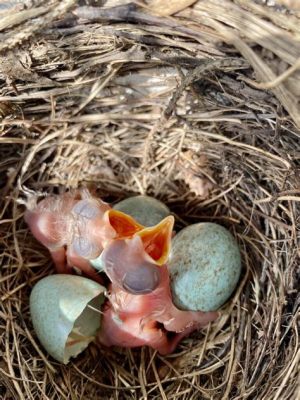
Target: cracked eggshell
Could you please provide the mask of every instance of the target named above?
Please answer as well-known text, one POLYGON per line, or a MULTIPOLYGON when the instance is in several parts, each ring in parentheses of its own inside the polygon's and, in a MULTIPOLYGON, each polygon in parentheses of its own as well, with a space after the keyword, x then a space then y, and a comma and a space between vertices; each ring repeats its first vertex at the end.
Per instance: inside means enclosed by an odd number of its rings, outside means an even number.
POLYGON ((59 274, 46 277, 39 281, 34 287, 31 293, 30 300, 30 311, 34 329, 42 345, 53 358, 62 363, 67 364, 71 358, 76 356, 83 351, 94 338, 100 327, 101 321, 101 315, 99 312, 104 301, 104 293, 106 289, 97 283, 81 276, 59 274))
POLYGON ((121 211, 129 215, 142 225, 146 227, 153 226, 157 224, 171 213, 168 207, 160 201, 152 197, 148 196, 139 195, 139 196, 130 197, 117 203, 112 207, 115 209, 121 211))
POLYGON ((215 311, 227 301, 233 292, 239 280, 241 269, 241 260, 240 251, 237 243, 234 238, 228 230, 220 225, 212 223, 197 223, 189 226, 180 231, 172 240, 172 248, 168 264, 173 302, 179 308, 183 310, 206 311, 215 311))
POLYGON ((104 265, 102 259, 102 253, 95 259, 93 259, 89 260, 91 265, 98 271, 100 272, 104 272, 104 265))

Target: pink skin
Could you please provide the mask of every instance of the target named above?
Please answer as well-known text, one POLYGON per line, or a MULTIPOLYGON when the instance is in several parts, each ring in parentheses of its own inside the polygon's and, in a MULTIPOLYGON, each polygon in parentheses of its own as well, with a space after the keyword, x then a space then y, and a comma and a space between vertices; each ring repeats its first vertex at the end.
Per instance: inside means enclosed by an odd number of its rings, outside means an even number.
POLYGON ((25 214, 25 219, 36 239, 40 241, 44 246, 48 248, 56 267, 57 273, 73 273, 74 266, 80 269, 84 274, 97 281, 102 283, 102 279, 90 264, 88 260, 97 257, 101 252, 105 243, 111 240, 117 234, 109 223, 108 216, 106 212, 111 209, 109 205, 90 196, 88 192, 76 192, 74 193, 48 197, 28 209, 25 214))
POLYGON ((116 285, 112 284, 110 288, 109 302, 105 306, 101 324, 102 328, 98 336, 100 343, 106 346, 136 347, 140 346, 147 345, 158 351, 162 354, 168 354, 174 351, 180 340, 181 340, 193 331, 207 325, 210 321, 214 321, 218 316, 218 312, 204 312, 182 311, 176 308, 173 304, 169 284, 169 275, 166 266, 159 268, 161 277, 159 286, 149 294, 133 295, 121 289, 116 285), (172 336, 167 332, 173 332, 172 336))
MULTIPOLYGON (((136 234, 141 236, 143 242, 148 249, 148 252, 163 259, 168 251, 168 246, 158 248, 164 240, 164 236, 170 238, 174 221, 173 217, 169 217, 153 228, 144 228, 128 215, 112 209, 109 205, 93 197, 86 191, 71 193, 49 197, 36 204, 31 205, 25 213, 25 219, 34 235, 50 252, 58 273, 74 273, 74 266, 92 279, 101 283, 102 279, 91 265, 89 260, 95 259, 102 253, 103 249, 115 240, 125 237, 131 238, 136 234)), ((158 259, 156 263, 161 263, 158 259)))
MULTIPOLYGON (((209 322, 215 320, 218 316, 218 312, 204 312, 182 311, 176 308, 172 301, 169 279, 169 273, 166 265, 158 266, 156 261, 145 251, 149 248, 153 249, 158 245, 165 247, 166 243, 162 240, 156 242, 155 229, 150 234, 146 243, 142 241, 143 234, 138 233, 132 239, 116 240, 102 252, 102 260, 106 271, 112 282, 110 289, 109 300, 105 307, 100 332, 98 337, 100 342, 107 346, 137 347, 147 345, 163 354, 171 353, 176 347, 180 340, 196 329, 204 326, 209 322)), ((169 243, 173 224, 170 224, 163 237, 165 241, 169 243)), ((166 262, 168 255, 168 251, 163 257, 162 261, 166 262)), ((160 255, 160 251, 154 251, 153 254, 160 255)))
POLYGON ((167 260, 169 255, 171 238, 174 221, 173 217, 169 216, 153 227, 141 229, 132 238, 116 239, 107 246, 102 253, 101 258, 104 269, 114 286, 133 294, 143 294, 151 292, 159 285, 160 279, 160 265, 164 264, 167 260))
POLYGON ((99 335, 100 342, 107 346, 116 345, 126 347, 133 347, 148 345, 163 354, 171 353, 176 347, 180 340, 196 329, 204 326, 218 317, 217 312, 192 312, 179 310, 173 305, 169 285, 169 274, 165 265, 169 253, 174 217, 168 217, 155 227, 145 229, 129 217, 119 212, 114 211, 105 203, 90 196, 89 192, 74 192, 76 193, 49 197, 31 207, 26 211, 25 218, 35 238, 48 248, 59 273, 73 273, 73 267, 79 268, 84 274, 101 283, 102 279, 91 266, 89 260, 97 257, 102 253, 102 260, 107 274, 111 280, 109 300, 105 306, 101 331, 99 335))

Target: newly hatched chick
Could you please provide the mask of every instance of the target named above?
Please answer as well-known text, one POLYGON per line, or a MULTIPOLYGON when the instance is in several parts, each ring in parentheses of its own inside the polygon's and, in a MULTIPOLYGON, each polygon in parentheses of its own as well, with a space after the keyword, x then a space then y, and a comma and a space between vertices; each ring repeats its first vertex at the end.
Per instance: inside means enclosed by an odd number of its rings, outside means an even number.
POLYGON ((153 227, 145 228, 137 232, 130 238, 116 239, 109 244, 104 250, 101 256, 104 269, 114 286, 133 294, 142 294, 152 292, 159 285, 160 279, 160 266, 166 263, 170 250, 170 245, 174 223, 174 216, 169 216, 153 227))
POLYGON ((180 340, 194 330, 217 318, 218 314, 214 312, 203 313, 178 310, 173 304, 169 284, 169 276, 166 264, 169 254, 174 220, 172 216, 167 217, 154 227, 146 228, 137 223, 134 219, 119 211, 111 209, 109 205, 93 197, 86 190, 49 197, 29 207, 25 214, 25 218, 34 236, 50 251, 58 272, 63 273, 72 273, 74 265, 92 279, 101 282, 101 278, 91 265, 89 261, 101 255, 104 269, 111 281, 109 299, 105 307, 99 335, 100 342, 106 346, 117 345, 127 347, 147 345, 164 354, 172 352, 180 340))
POLYGON ((73 266, 79 269, 85 274, 96 281, 101 282, 101 278, 91 265, 89 260, 93 259, 99 256, 106 245, 116 238, 130 237, 143 228, 131 217, 119 211, 111 209, 109 205, 99 199, 94 198, 87 190, 83 190, 45 198, 36 205, 36 201, 29 205, 25 215, 25 219, 36 239, 40 241, 50 252, 58 273, 73 273, 73 266))
POLYGON ((169 274, 165 264, 168 258, 173 224, 172 217, 168 217, 157 226, 140 232, 130 239, 113 241, 104 251, 102 257, 105 268, 112 282, 110 286, 109 300, 104 308, 100 332, 98 336, 100 343, 107 346, 137 347, 147 345, 163 354, 171 353, 176 347, 180 340, 196 329, 204 326, 209 322, 215 320, 218 316, 218 312, 203 312, 181 311, 174 306, 170 291, 169 274))

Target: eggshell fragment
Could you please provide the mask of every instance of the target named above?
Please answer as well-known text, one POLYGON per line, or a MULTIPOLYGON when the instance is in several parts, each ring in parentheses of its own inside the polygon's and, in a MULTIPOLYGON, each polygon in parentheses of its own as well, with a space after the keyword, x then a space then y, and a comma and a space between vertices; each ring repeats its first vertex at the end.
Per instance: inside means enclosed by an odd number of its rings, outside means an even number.
POLYGON ((102 252, 97 258, 90 260, 90 263, 97 271, 102 272, 104 271, 104 265, 102 259, 102 252))
POLYGON ((34 287, 31 293, 30 300, 30 311, 34 329, 42 345, 53 358, 62 363, 67 364, 71 358, 76 356, 83 351, 94 338, 101 324, 101 316, 100 312, 101 306, 104 301, 104 296, 105 288, 93 281, 80 276, 60 274, 46 277, 39 281, 34 287))
POLYGON ((148 227, 153 226, 157 224, 171 213, 168 207, 160 201, 152 197, 140 195, 128 198, 119 202, 112 207, 115 209, 121 211, 131 216, 138 222, 144 226, 148 227))
POLYGON ((233 292, 239 279, 241 270, 241 258, 239 248, 235 240, 229 231, 220 225, 212 223, 197 223, 189 226, 180 231, 172 240, 172 248, 168 264, 169 269, 172 295, 174 304, 179 308, 184 310, 203 311, 215 311, 226 302, 233 292))

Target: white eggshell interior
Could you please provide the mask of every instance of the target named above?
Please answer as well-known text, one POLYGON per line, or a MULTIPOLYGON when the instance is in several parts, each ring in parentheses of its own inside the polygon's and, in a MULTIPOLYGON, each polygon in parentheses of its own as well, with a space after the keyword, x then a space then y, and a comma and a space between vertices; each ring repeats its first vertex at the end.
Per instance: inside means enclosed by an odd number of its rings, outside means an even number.
POLYGON ((30 308, 33 325, 36 333, 41 343, 50 355, 58 361, 66 364, 71 358, 77 355, 86 348, 96 335, 101 323, 101 306, 104 300, 104 296, 105 288, 97 283, 81 276, 59 274, 46 277, 38 282, 32 291, 30 299, 30 308))

